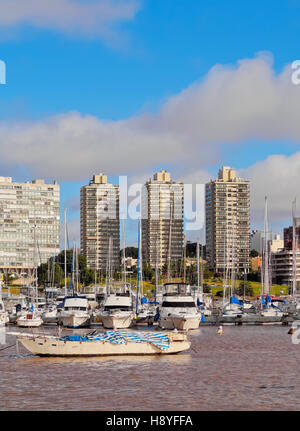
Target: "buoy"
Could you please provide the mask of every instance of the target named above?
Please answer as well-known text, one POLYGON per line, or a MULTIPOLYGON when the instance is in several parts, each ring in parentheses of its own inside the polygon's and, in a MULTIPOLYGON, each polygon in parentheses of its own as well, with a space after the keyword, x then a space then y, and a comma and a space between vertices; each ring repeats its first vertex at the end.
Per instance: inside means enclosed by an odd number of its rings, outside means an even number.
POLYGON ((291 329, 290 327, 290 331, 289 329, 288 334, 294 334, 295 330, 296 329, 292 327, 291 329))
POLYGON ((223 333, 223 328, 221 325, 218 329, 217 333, 220 335, 224 334, 223 333))

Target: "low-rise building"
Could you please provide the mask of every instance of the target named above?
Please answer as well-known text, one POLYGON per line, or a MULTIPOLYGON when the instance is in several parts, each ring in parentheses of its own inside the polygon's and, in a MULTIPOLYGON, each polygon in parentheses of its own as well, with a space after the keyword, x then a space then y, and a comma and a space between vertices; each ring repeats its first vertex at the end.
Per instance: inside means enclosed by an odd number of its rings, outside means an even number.
POLYGON ((295 271, 294 270, 294 255, 292 250, 283 249, 276 252, 272 253, 271 262, 271 266, 272 278, 273 282, 277 284, 284 285, 292 286, 293 282, 294 272, 295 272, 296 282, 297 289, 300 287, 300 251, 296 251, 296 260, 295 271))

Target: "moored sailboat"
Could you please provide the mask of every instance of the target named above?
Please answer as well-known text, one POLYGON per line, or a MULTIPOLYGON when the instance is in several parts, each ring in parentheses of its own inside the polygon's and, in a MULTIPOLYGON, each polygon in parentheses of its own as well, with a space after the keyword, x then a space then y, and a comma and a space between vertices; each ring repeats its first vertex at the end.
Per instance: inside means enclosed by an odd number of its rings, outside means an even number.
POLYGON ((173 354, 188 350, 191 345, 186 333, 178 333, 130 331, 107 331, 103 333, 97 333, 87 334, 86 336, 74 335, 59 337, 33 334, 15 333, 9 333, 17 336, 17 342, 19 342, 34 355, 43 356, 64 356, 68 357, 75 356, 99 356, 122 355, 152 355, 173 354))

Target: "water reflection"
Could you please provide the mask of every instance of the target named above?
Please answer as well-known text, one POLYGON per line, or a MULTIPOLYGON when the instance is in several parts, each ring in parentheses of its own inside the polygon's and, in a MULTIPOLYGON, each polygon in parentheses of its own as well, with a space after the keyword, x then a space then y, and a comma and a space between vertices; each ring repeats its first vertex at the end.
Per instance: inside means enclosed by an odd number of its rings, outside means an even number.
POLYGON ((20 356, 23 360, 23 365, 38 363, 41 365, 46 364, 64 364, 77 363, 83 365, 101 365, 109 363, 110 364, 121 364, 122 366, 128 364, 146 364, 158 366, 160 362, 166 362, 172 364, 178 363, 181 364, 187 364, 192 358, 191 354, 186 353, 175 355, 149 355, 139 356, 135 355, 117 356, 77 357, 40 357, 29 354, 24 354, 22 349, 22 353, 20 356))
POLYGON ((0 325, 0 345, 5 345, 6 343, 6 328, 5 326, 1 327, 0 325))

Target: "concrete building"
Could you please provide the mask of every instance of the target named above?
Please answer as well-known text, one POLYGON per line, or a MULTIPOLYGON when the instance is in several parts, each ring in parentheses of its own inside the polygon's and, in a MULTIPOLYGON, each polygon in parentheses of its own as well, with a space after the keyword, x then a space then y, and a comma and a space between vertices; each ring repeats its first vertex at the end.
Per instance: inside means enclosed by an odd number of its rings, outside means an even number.
MULTIPOLYGON (((284 248, 287 250, 292 250, 293 240, 293 226, 291 226, 289 227, 284 229, 283 233, 284 237, 283 242, 284 240, 284 248)), ((299 249, 300 247, 300 218, 295 218, 295 230, 296 242, 299 249)))
POLYGON ((294 278, 295 276, 296 284, 296 288, 299 289, 300 285, 300 218, 294 218, 295 228, 295 238, 296 240, 295 255, 293 249, 293 225, 283 230, 284 237, 283 241, 278 238, 271 241, 272 261, 272 278, 275 283, 285 285, 292 287, 294 278))
POLYGON ((31 277, 35 275, 35 268, 60 252, 60 186, 55 182, 52 184, 45 184, 44 180, 40 179, 25 183, 13 182, 11 177, 0 177, 0 271, 4 273, 14 274, 18 276, 22 275, 31 277))
POLYGON ((271 253, 274 253, 279 251, 283 249, 284 247, 284 240, 280 238, 280 235, 278 234, 276 234, 272 240, 270 242, 270 249, 271 253))
POLYGON ((223 273, 225 269, 233 270, 239 273, 249 272, 250 254, 250 182, 236 176, 236 171, 228 167, 223 167, 219 172, 217 179, 206 184, 206 256, 209 269, 214 271, 223 273))
POLYGON ((163 170, 154 174, 153 178, 146 182, 142 196, 142 240, 143 262, 148 263, 153 267, 158 266, 159 268, 171 262, 179 261, 183 257, 184 227, 184 183, 171 181, 170 173, 163 170))
MULTIPOLYGON (((271 257, 272 279, 274 283, 282 285, 287 285, 291 287, 293 283, 294 271, 294 267, 293 250, 283 249, 276 252, 272 253, 271 257)), ((296 286, 299 290, 300 284, 300 251, 297 251, 296 256, 296 267, 295 265, 296 272, 295 276, 296 280, 296 286)))
POLYGON ((89 184, 82 187, 80 194, 80 243, 81 253, 86 257, 88 267, 95 269, 102 272, 107 270, 109 262, 113 272, 120 269, 120 228, 119 205, 119 186, 107 183, 107 177, 101 173, 98 175, 94 175, 89 184))

